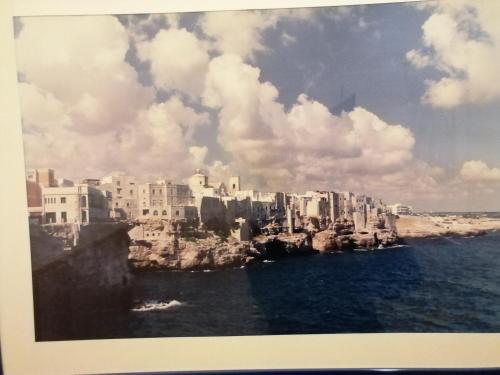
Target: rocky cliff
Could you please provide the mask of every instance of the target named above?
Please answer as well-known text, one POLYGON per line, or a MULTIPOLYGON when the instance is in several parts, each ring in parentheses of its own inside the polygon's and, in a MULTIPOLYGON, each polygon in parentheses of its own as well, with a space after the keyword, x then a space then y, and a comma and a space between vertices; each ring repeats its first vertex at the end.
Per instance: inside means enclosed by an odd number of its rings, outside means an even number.
POLYGON ((398 241, 397 235, 394 232, 386 230, 380 230, 372 232, 345 234, 340 234, 333 230, 329 229, 318 233, 313 237, 313 248, 320 252, 350 251, 359 248, 374 248, 380 246, 389 246, 398 241))
POLYGON ((319 252, 348 251, 357 248, 373 248, 381 245, 386 246, 393 244, 397 240, 395 232, 383 229, 360 233, 353 233, 352 228, 344 224, 335 226, 329 229, 321 231, 317 229, 298 233, 272 233, 257 235, 250 241, 239 241, 233 238, 209 231, 202 232, 192 229, 187 229, 164 220, 156 219, 149 219, 144 221, 136 222, 134 228, 128 232, 133 242, 130 246, 129 261, 132 267, 137 270, 156 270, 160 269, 171 270, 199 270, 230 267, 241 267, 255 260, 274 259, 288 256, 313 254, 319 252))
POLYGON ((174 240, 165 240, 146 242, 135 242, 130 246, 129 261, 133 268, 137 270, 156 269, 171 269, 198 270, 228 267, 240 267, 250 262, 261 255, 247 242, 239 242, 233 239, 224 239, 216 235, 206 237, 193 240, 189 240, 181 238, 174 240))

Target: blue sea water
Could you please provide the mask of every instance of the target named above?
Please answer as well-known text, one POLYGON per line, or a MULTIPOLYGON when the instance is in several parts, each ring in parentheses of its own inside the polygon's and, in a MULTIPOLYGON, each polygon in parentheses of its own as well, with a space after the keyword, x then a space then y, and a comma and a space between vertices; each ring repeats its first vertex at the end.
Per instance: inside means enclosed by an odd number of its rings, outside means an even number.
POLYGON ((259 263, 243 269, 233 269, 205 272, 159 272, 138 274, 134 283, 134 298, 149 303, 149 308, 132 310, 124 314, 102 317, 82 326, 81 338, 204 336, 334 333, 397 332, 500 332, 500 232, 492 232, 485 236, 469 238, 461 237, 411 240, 402 246, 379 250, 285 258, 274 262, 259 263), (170 303, 158 304, 157 300, 170 303))

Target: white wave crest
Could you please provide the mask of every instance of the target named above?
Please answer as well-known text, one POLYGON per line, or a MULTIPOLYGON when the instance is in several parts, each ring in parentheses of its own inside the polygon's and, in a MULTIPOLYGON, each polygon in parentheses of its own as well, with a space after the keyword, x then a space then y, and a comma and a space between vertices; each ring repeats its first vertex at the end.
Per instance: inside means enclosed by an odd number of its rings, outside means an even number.
POLYGON ((156 301, 146 302, 130 310, 132 311, 141 312, 148 311, 165 310, 173 307, 178 306, 184 305, 185 304, 176 300, 172 300, 168 302, 160 302, 156 301))

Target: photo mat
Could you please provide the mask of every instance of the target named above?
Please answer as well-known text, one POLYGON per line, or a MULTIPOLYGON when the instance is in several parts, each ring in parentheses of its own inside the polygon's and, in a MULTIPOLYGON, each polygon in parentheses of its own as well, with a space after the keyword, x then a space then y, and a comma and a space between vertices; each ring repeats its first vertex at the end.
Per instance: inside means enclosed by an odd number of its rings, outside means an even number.
MULTIPOLYGON (((283 101, 277 100, 274 101, 277 102, 277 103, 283 105, 284 109, 283 108, 282 113, 288 116, 292 111, 293 106, 300 107, 300 103, 304 108, 306 104, 310 104, 306 102, 308 99, 310 103, 315 104, 317 103, 325 105, 326 108, 327 106, 328 113, 329 111, 331 116, 332 114, 332 117, 340 117, 338 118, 342 119, 342 114, 338 115, 340 116, 334 114, 333 112, 336 110, 332 107, 334 107, 334 104, 330 103, 326 103, 326 105, 320 100, 320 96, 316 97, 317 98, 312 99, 312 94, 310 94, 308 93, 306 97, 299 98, 299 95, 296 96, 298 97, 291 99, 290 98, 292 104, 286 104, 286 100, 282 100, 283 101)), ((418 138, 414 131, 412 127, 411 129, 408 125, 401 121, 393 121, 385 120, 384 122, 384 117, 379 113, 381 112, 376 112, 376 110, 372 109, 372 111, 368 111, 371 113, 376 115, 380 121, 381 119, 383 123, 385 123, 388 127, 395 126, 396 126, 401 123, 401 127, 404 128, 410 128, 410 132, 411 133, 413 133, 413 134, 409 134, 414 136, 418 144, 418 138)), ((269 261, 268 263, 264 263, 267 259, 264 259, 264 260, 263 264, 260 266, 269 266, 281 264, 289 264, 286 262, 302 262, 302 260, 296 259, 295 258, 292 260, 287 259, 283 260, 281 259, 277 261, 276 261, 273 259, 269 259, 269 261)), ((262 69, 261 72, 258 77, 258 82, 263 83, 272 82, 271 85, 272 85, 276 88, 277 87, 281 89, 281 86, 277 83, 273 82, 269 77, 265 78, 264 79, 262 75, 264 71, 265 70, 255 63, 253 63, 253 66, 259 69, 262 69), (265 81, 265 79, 267 79, 270 81, 265 81)), ((254 176, 250 176, 251 174, 250 172, 249 175, 246 176, 242 174, 242 179, 243 183, 248 184, 247 186, 251 186, 252 182, 254 185, 252 186, 256 186, 259 187, 262 180, 256 180, 253 182, 251 181, 251 177, 256 177, 254 176)), ((340 87, 336 87, 339 92, 337 96, 337 98, 342 98, 344 97, 342 92, 345 92, 346 90, 346 86, 348 87, 349 85, 347 84, 345 84, 340 87)), ((160 103, 167 103, 170 97, 171 98, 173 97, 168 95, 170 94, 168 93, 161 93, 160 96, 162 95, 166 95, 162 98, 157 98, 154 100, 158 99, 160 103)), ((357 100, 356 106, 357 105, 359 105, 361 98, 360 100, 360 95, 362 99, 364 94, 360 94, 359 94, 356 90, 355 97, 357 100)), ((465 164, 464 162, 464 165, 462 169, 460 171, 459 169, 460 175, 460 176, 464 177, 465 181, 467 178, 463 176, 465 176, 467 175, 466 170, 466 168, 464 173, 465 164)), ((337 190, 341 190, 343 188, 342 185, 333 185, 332 188, 333 191, 337 190)), ((318 184, 320 191, 324 191, 331 188, 328 186, 319 186, 318 184)), ((198 114, 203 113, 203 109, 200 110, 202 111, 196 111, 200 109, 198 108, 194 105, 193 108, 195 108, 194 112, 198 114)), ((295 180, 291 182, 293 182, 294 186, 300 186, 299 184, 300 180, 295 180)), ((450 206, 447 206, 446 204, 442 205, 444 206, 443 211, 448 211, 450 206)), ((172 310, 169 311, 175 311, 174 309, 180 310, 182 306, 178 306, 178 308, 174 306, 172 306, 172 310)), ((296 119, 287 118, 283 120, 286 121, 295 121, 296 119)), ((471 168, 470 170, 474 171, 481 170, 481 168, 471 168)), ((239 164, 240 163, 248 162, 248 160, 238 160, 239 164)), ((467 207, 464 207, 463 210, 468 212, 471 210, 467 207)), ((348 153, 350 151, 348 150, 341 150, 339 151, 340 153, 344 152, 348 153)), ((437 159, 435 160, 439 160, 440 155, 432 155, 437 159)), ((348 256, 355 255, 364 255, 360 253, 355 253, 357 254, 348 254, 348 256)), ((206 167, 202 165, 202 173, 203 173, 207 172, 203 170, 206 168, 206 167)), ((487 181, 494 182, 494 178, 490 178, 492 179, 486 179, 487 181)), ((276 90, 279 91, 279 95, 281 100, 281 94, 282 95, 283 95, 281 90, 276 90)), ((86 229, 81 229, 82 237, 83 239, 83 234, 86 229)), ((367 189, 363 191, 371 194, 371 191, 367 189)), ((221 275, 218 270, 216 273, 214 270, 213 274, 218 273, 216 274, 221 275)), ((301 185, 305 187, 304 191, 308 188, 307 185, 301 185)), ((494 165, 493 163, 493 167, 489 168, 494 172, 494 165)), ((393 298, 397 299, 399 297, 396 297, 392 296, 387 298, 393 298)), ((211 271, 213 270, 200 270, 200 272, 207 271, 211 271)), ((360 21, 358 21, 358 26, 363 23, 360 21)), ((283 40, 287 40, 288 39, 284 36, 283 35, 283 40)), ((194 170, 190 170, 189 173, 190 174, 194 172, 194 170)), ((249 63, 245 65, 252 66, 252 63, 249 63)), ((27 151, 28 149, 26 144, 25 142, 25 147, 27 151)), ((250 272, 249 269, 246 269, 245 272, 250 272)), ((272 139, 271 142, 271 144, 276 140, 272 139)), ((213 272, 205 272, 208 275, 209 274, 213 272)), ((415 150, 415 148, 410 147, 410 149, 415 150)), ((457 157, 457 155, 452 155, 452 157, 457 157)), ((344 155, 340 155, 341 157, 339 158, 344 158, 341 156, 346 156, 344 155)), ((277 179, 279 179, 279 177, 281 176, 277 175, 277 179)), ((168 304, 172 302, 167 301, 167 305, 168 304)), ((262 158, 262 154, 258 156, 262 158)), ((208 159, 207 161, 209 162, 212 160, 208 159)), ((55 169, 56 173, 59 169, 55 169)), ((267 176, 264 180, 268 180, 267 176)), ((119 281, 123 283, 123 279, 119 281)), ((257 52, 260 53, 264 54, 264 52, 257 52)), ((273 114, 276 115, 277 115, 275 111, 273 114)), ((228 151, 224 149, 223 151, 228 152, 228 151)), ((296 153, 301 151, 299 151, 295 150, 296 153)), ((412 159, 413 158, 416 156, 412 155, 412 159)), ((333 158, 332 161, 335 161, 335 158, 333 158)), ((19 80, 21 81, 24 79, 22 78, 19 80)), ((185 95, 181 93, 180 96, 185 95)), ((74 112, 72 113, 76 116, 77 116, 74 112)), ((209 177, 213 175, 211 174, 209 174, 209 177)), ((416 209, 415 205, 416 206, 419 206, 414 204, 413 204, 416 209)), ((373 332, 378 332, 375 330, 373 330, 373 332)), ((82 226, 82 227, 87 228, 86 226, 82 226)), ((159 274, 160 273, 155 273, 155 275, 159 274)), ((332 333, 330 332, 323 332, 326 333, 332 333)), ((349 91, 349 87, 348 89, 347 87, 347 91, 349 91)), ((76 109, 72 108, 72 111, 76 109)), ((467 109, 468 112, 471 109, 467 109)), ((277 129, 273 129, 274 132, 277 129)), ((289 188, 286 188, 282 190, 285 190, 289 188)), ((442 220, 446 221, 448 220, 444 219, 442 220)), ((459 241, 462 241, 462 239, 459 239, 459 241)), ((141 307, 142 306, 139 306, 139 310, 141 307)), ((283 43, 287 43, 282 41, 281 41, 283 43)), ((406 56, 408 60, 410 59, 406 56)), ((427 103, 426 105, 431 105, 427 103)), ((348 126, 349 126, 349 124, 345 124, 348 126)), ((436 150, 432 151, 430 152, 436 152, 434 151, 436 150)), ((335 171, 338 173, 339 173, 339 171, 335 171)), ((473 178, 478 178, 477 176, 473 178)), ((212 183, 213 180, 209 182, 212 183)), ((337 254, 335 256, 339 255, 341 254, 337 254)), ((181 301, 180 303, 182 304, 183 302, 181 301)), ((166 311, 170 309, 169 307, 166 311)), ((298 21, 301 22, 302 22, 302 20, 298 21)), ((437 79, 436 82, 439 82, 437 79)), ((351 95, 351 93, 347 94, 350 95, 351 95)), ((365 106, 368 106, 366 103, 365 106)), ((351 111, 346 111, 349 112, 353 112, 351 111)), ((220 126, 220 123, 217 125, 220 126)), ((338 150, 335 150, 336 153, 338 150)), ((39 168, 34 168, 37 169, 41 169, 39 168)), ((351 189, 349 186, 348 189, 351 189)), ((21 92, 21 96, 22 98, 22 94, 21 92)), ((300 130, 299 128, 299 132, 300 134, 300 130)), ((389 130, 393 130, 395 129, 391 129, 389 130)), ((427 145, 427 147, 431 147, 429 146, 427 145)), ((316 151, 312 151, 310 152, 314 152, 316 151)), ((313 187, 313 189, 315 188, 317 187, 313 187)), ((359 189, 355 191, 357 192, 359 189)), ((454 239, 452 238, 452 240, 456 240, 454 239)), ((144 306, 142 307, 146 307, 148 306, 144 306)), ((306 310, 309 311, 310 313, 310 310, 306 310)), ((297 129, 294 130, 297 131, 297 129)), ((265 181, 266 183, 268 182, 266 181, 265 181)), ((357 184, 357 182, 354 183, 357 184)), ((282 21, 277 21, 280 22, 282 21)), ((189 103, 192 104, 194 103, 189 103)), ((449 120, 452 121, 454 120, 449 120)), ((192 143, 195 144, 197 143, 192 143)), ((322 158, 317 158, 320 159, 322 158)), ((315 180, 310 180, 313 181, 315 180)), ((367 185, 362 185, 365 186, 367 185)), ((410 246, 412 245, 407 245, 410 246)), ((192 272, 195 273, 197 272, 192 272)), ((313 333, 315 332, 310 332, 313 333)))

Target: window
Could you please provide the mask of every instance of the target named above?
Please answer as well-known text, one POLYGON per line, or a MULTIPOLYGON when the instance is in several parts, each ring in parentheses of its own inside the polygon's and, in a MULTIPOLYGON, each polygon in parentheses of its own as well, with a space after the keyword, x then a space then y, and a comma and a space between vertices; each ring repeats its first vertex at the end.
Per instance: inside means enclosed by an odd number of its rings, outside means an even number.
POLYGON ((133 196, 133 190, 130 190, 130 196, 133 196))
POLYGON ((86 207, 87 205, 87 200, 86 196, 82 196, 81 199, 81 205, 82 207, 86 207))
POLYGON ((154 216, 158 216, 158 211, 155 210, 153 213, 154 216))
POLYGON ((66 203, 66 197, 61 197, 60 199, 60 203, 63 203, 61 204, 66 203))
POLYGON ((128 201, 126 204, 126 207, 130 207, 130 205, 128 201))
POLYGON ((176 214, 175 212, 176 216, 179 216, 179 210, 176 210, 176 214))
POLYGON ((166 216, 167 215, 167 211, 165 210, 163 210, 162 213, 163 216, 166 216))
POLYGON ((235 189, 236 187, 235 183, 234 185, 233 183, 232 188, 235 189))
POLYGON ((67 213, 65 212, 61 212, 61 222, 66 223, 67 221, 67 213))
POLYGON ((119 205, 117 201, 115 204, 115 207, 119 207, 117 206, 119 205))
POLYGON ((84 210, 81 211, 82 216, 81 214, 82 218, 82 222, 87 222, 87 212, 84 210))
POLYGON ((162 189, 159 189, 159 194, 162 194, 162 189))
POLYGON ((118 181, 120 180, 116 181, 116 185, 119 186, 120 186, 120 181, 118 181))
POLYGON ((120 194, 122 189, 121 188, 117 188, 117 194, 120 194))
POLYGON ((155 192, 155 189, 152 189, 152 193, 154 196, 155 192))

